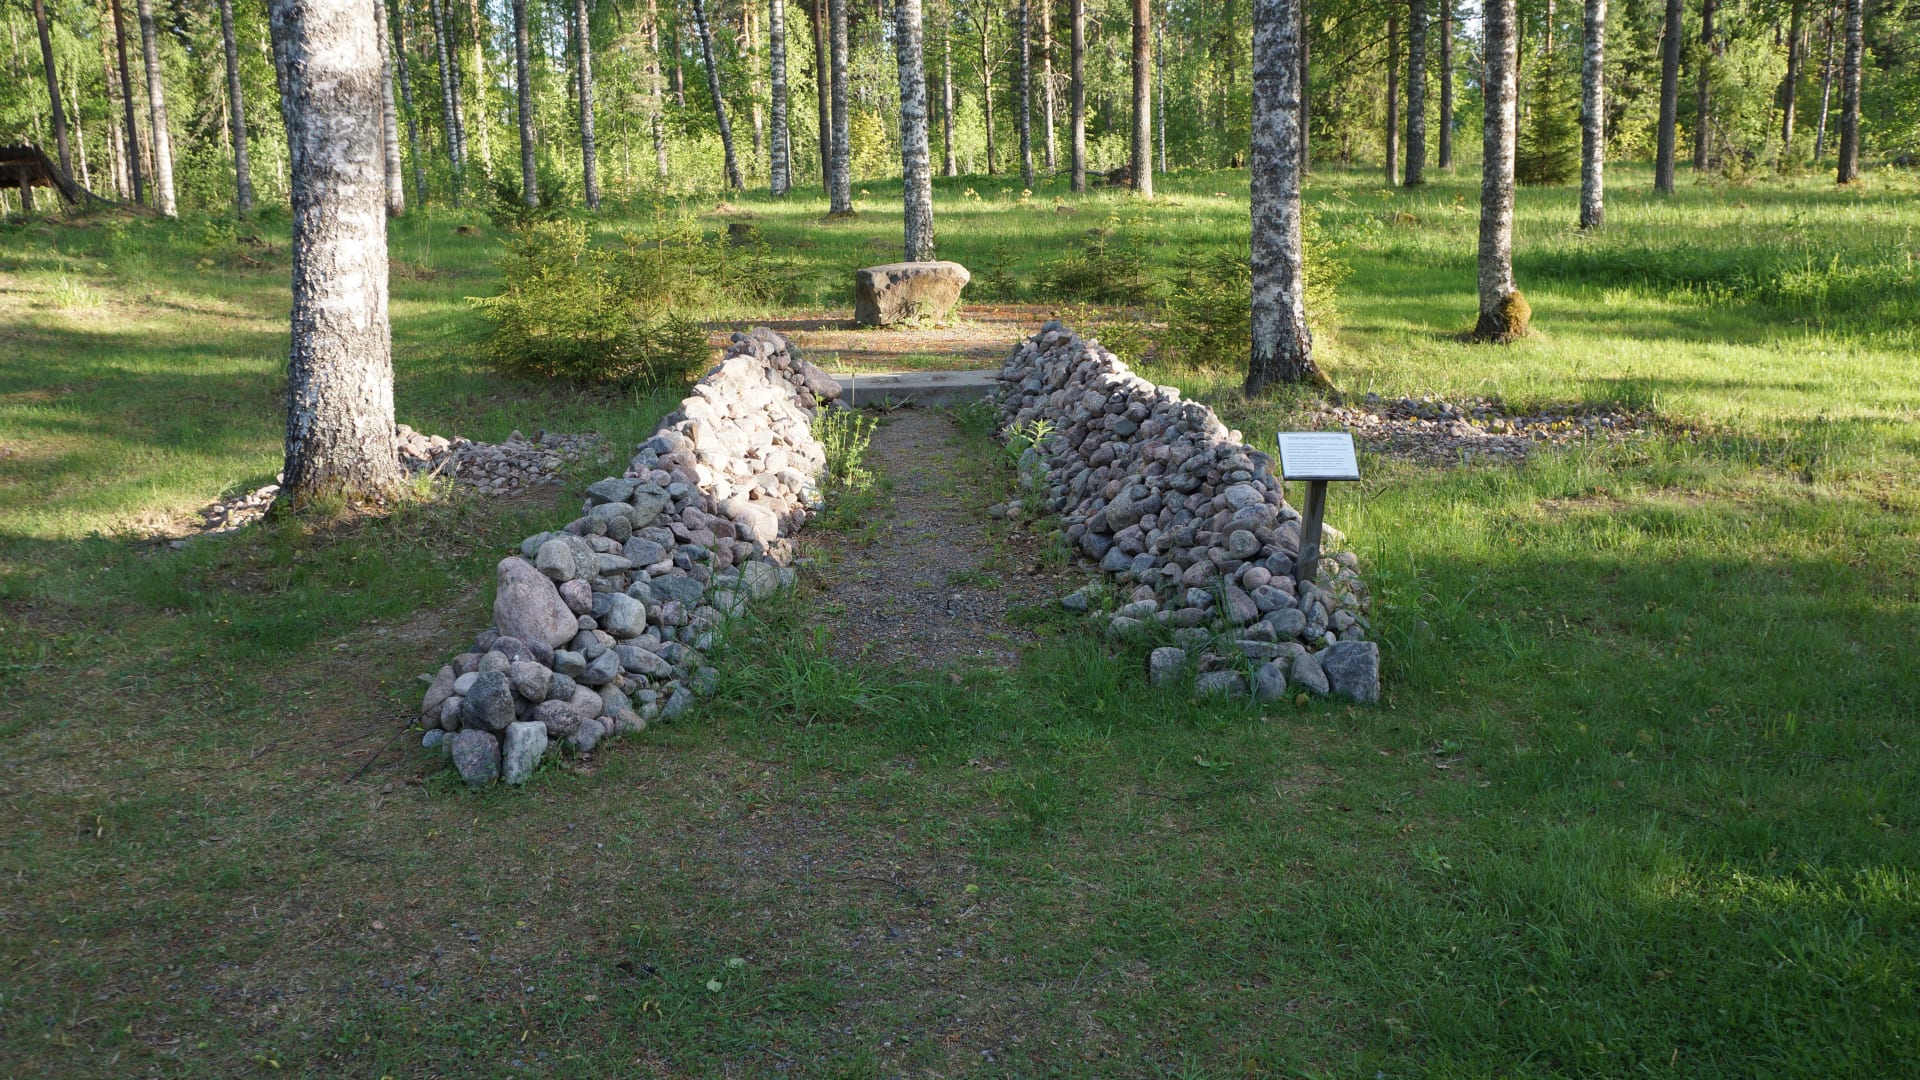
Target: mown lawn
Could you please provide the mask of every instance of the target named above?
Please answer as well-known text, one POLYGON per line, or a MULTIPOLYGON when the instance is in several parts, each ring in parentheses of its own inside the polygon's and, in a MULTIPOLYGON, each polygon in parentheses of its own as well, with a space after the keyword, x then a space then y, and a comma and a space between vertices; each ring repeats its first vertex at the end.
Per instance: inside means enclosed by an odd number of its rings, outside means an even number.
MULTIPOLYGON (((1380 191, 1373 176, 1322 170, 1308 194, 1352 269, 1322 359, 1343 391, 1623 404, 1660 418, 1652 438, 1540 455, 1523 467, 1434 470, 1374 458, 1332 506, 1376 589, 1386 669, 1382 707, 1202 705, 1146 687, 1141 656, 1114 653, 1045 610, 1028 614, 1045 639, 1019 670, 916 674, 828 661, 802 596, 739 637, 721 694, 699 717, 614 745, 590 770, 546 767, 524 791, 465 792, 405 737, 349 783, 405 720, 423 672, 485 622, 484 582, 503 545, 564 515, 576 492, 504 506, 430 498, 385 520, 258 529, 175 552, 140 539, 222 494, 267 482, 278 465, 286 276, 285 224, 102 222, 0 229, 0 792, 0 1072, 25 1076, 383 1075, 1890 1076, 1920 1072, 1920 797, 1913 732, 1920 705, 1920 367, 1920 184, 1888 172, 1847 193, 1819 180, 1683 188, 1670 203, 1648 198, 1645 171, 1619 166, 1602 235, 1579 235, 1571 191, 1521 191, 1516 265, 1539 332, 1511 348, 1471 347, 1475 176, 1446 177, 1415 195, 1380 191)), ((664 403, 497 380, 477 359, 481 327, 463 297, 488 293, 496 232, 479 217, 438 213, 396 224, 394 302, 399 418, 424 430, 495 439, 518 427, 640 437, 664 403)), ((1245 233, 1245 173, 1176 177, 1154 206, 968 178, 940 189, 941 251, 1125 339, 1126 320, 1021 289, 1062 247, 1112 219, 1160 274, 1245 233)), ((773 253, 793 260, 792 310, 835 304, 851 266, 894 258, 893 188, 869 183, 855 222, 823 226, 820 199, 692 205, 709 230, 750 215, 773 253)), ((1153 367, 1262 441, 1301 403, 1240 401, 1232 373, 1153 367)), ((955 467, 985 505, 1006 481, 995 449, 980 440, 955 467)), ((720 305, 715 320, 779 315, 720 305)))

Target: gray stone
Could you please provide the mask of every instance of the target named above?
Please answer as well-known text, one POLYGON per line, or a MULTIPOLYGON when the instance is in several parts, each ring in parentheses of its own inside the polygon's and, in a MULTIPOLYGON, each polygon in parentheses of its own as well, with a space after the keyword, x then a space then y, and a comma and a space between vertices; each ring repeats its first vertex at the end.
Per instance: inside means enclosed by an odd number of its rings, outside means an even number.
MULTIPOLYGON (((647 529, 672 502, 667 492, 650 485, 641 485, 636 490, 630 501, 633 508, 630 513, 629 517, 635 530, 647 529)), ((638 565, 650 565, 636 560, 638 565)))
POLYGON ((587 662, 585 656, 579 651, 560 649, 554 653, 554 670, 560 674, 576 679, 586 672, 587 662))
POLYGON ((481 787, 489 785, 498 779, 500 771, 500 753, 499 740, 491 733, 470 729, 457 732, 451 739, 451 758, 458 773, 470 786, 481 787))
POLYGON ((500 778, 509 785, 523 785, 531 776, 549 744, 547 729, 541 722, 514 722, 507 727, 500 778))
POLYGON ((1114 639, 1122 639, 1136 636, 1144 632, 1147 624, 1140 619, 1116 616, 1109 623, 1107 627, 1107 637, 1114 639))
POLYGON ((578 684, 572 677, 556 671, 552 674, 547 699, 565 702, 570 700, 578 684))
POLYGON ((500 561, 497 567, 497 593, 493 608, 494 621, 501 633, 528 641, 539 641, 556 647, 570 640, 577 630, 576 616, 562 600, 552 580, 522 558, 510 557, 500 561))
POLYGON ((589 614, 592 608, 594 594, 589 584, 585 580, 573 579, 559 583, 557 590, 563 601, 571 612, 576 615, 589 614))
POLYGON ((446 700, 454 694, 454 687, 458 677, 450 665, 443 665, 433 678, 423 698, 421 709, 421 716, 437 719, 446 700))
POLYGON ((511 660, 505 655, 499 652, 491 650, 483 654, 476 671, 481 674, 507 671, 511 665, 511 660))
POLYGON ((1104 572, 1116 574, 1131 570, 1132 561, 1131 557, 1117 547, 1109 549, 1101 560, 1100 567, 1104 572))
POLYGON ((1184 649, 1175 647, 1161 647, 1153 650, 1149 658, 1150 683, 1155 686, 1164 686, 1179 678, 1186 668, 1188 655, 1184 649))
POLYGON ((616 638, 629 638, 636 637, 645 632, 647 624, 645 606, 638 600, 624 594, 606 594, 608 607, 604 615, 597 617, 600 627, 616 638))
POLYGON ((426 749, 438 749, 447 738, 447 733, 436 726, 424 732, 421 742, 422 747, 426 749))
POLYGON ((599 718, 583 720, 567 738, 567 744, 576 754, 589 754, 607 733, 607 729, 599 718))
POLYGON ((1247 686, 1245 676, 1237 670, 1223 670, 1209 672, 1199 675, 1195 681, 1195 694, 1201 697, 1238 697, 1247 695, 1247 686))
POLYGON ((1256 604, 1247 594, 1237 586, 1229 585, 1224 589, 1225 611, 1228 622, 1234 626, 1243 626, 1259 618, 1259 612, 1256 604))
POLYGON ((599 716, 604 707, 604 703, 596 689, 578 685, 568 703, 584 717, 599 716))
POLYGON ((534 559, 534 565, 543 575, 556 583, 584 578, 574 547, 567 541, 572 538, 557 536, 542 544, 534 559))
POLYGON ((607 723, 609 732, 638 732, 644 729, 645 723, 634 709, 630 700, 623 691, 613 686, 601 689, 603 704, 602 722, 607 723))
POLYGON ((667 559, 666 548, 655 542, 639 537, 631 537, 623 548, 625 557, 637 567, 648 567, 667 559))
POLYGON ((740 567, 741 580, 752 599, 764 599, 780 589, 780 578, 779 567, 771 563, 751 559, 740 567))
POLYGON ((691 691, 683 686, 674 688, 662 709, 660 716, 662 720, 674 720, 688 712, 693 705, 694 697, 691 691))
POLYGON ((858 269, 855 273, 855 320, 861 326, 884 326, 915 319, 941 320, 957 306, 962 291, 971 278, 967 269, 957 263, 944 261, 894 263, 858 269))
POLYGON ((1231 532, 1228 536, 1225 549, 1232 558, 1242 560, 1250 559, 1261 551, 1261 542, 1253 532, 1244 529, 1231 532))
POLYGON ((1260 664, 1255 668, 1253 676, 1253 696, 1264 703, 1284 699, 1288 680, 1286 670, 1281 661, 1276 660, 1260 664))
POLYGON ((596 505, 606 503, 625 503, 632 497, 636 484, 635 480, 628 478, 608 478, 593 483, 586 488, 586 493, 590 501, 596 505))
POLYGON ((1089 585, 1064 596, 1059 600, 1063 609, 1073 612, 1085 612, 1091 609, 1094 588, 1089 585))
POLYGON ((467 729, 476 729, 498 733, 515 719, 516 710, 509 678, 505 672, 488 672, 477 675, 469 693, 465 695, 461 716, 462 726, 467 729))
POLYGON ((543 701, 549 693, 553 673, 547 667, 531 661, 520 661, 512 664, 507 673, 513 690, 521 699, 531 702, 543 701))
POLYGON ((704 591, 702 583, 689 577, 678 575, 668 575, 653 579, 650 585, 654 599, 662 601, 676 601, 684 607, 691 607, 697 605, 704 591))
POLYGON ((1275 609, 1267 614, 1264 621, 1268 623, 1282 640, 1297 638, 1305 631, 1307 624, 1306 616, 1296 608, 1285 607, 1275 609))
POLYGON ((610 683, 620 674, 621 664, 619 655, 610 649, 602 652, 601 655, 588 664, 584 672, 577 677, 578 681, 586 686, 597 687, 610 683))
POLYGON ((673 677, 673 668, 669 663, 653 651, 638 646, 622 645, 615 648, 622 668, 628 671, 652 679, 663 679, 673 677))
POLYGON ((1331 693, 1346 695, 1358 703, 1373 703, 1379 700, 1379 656, 1377 644, 1369 641, 1343 640, 1329 646, 1317 656, 1331 693))
POLYGON ((563 738, 575 732, 586 718, 568 702, 549 700, 535 706, 529 717, 531 721, 543 724, 551 737, 563 738))
POLYGON ((1250 639, 1241 639, 1236 643, 1243 655, 1250 659, 1263 660, 1270 660, 1276 658, 1279 654, 1279 647, 1276 643, 1250 639))
POLYGON ((1294 657, 1290 670, 1290 679, 1316 695, 1326 695, 1329 690, 1329 681, 1315 655, 1304 651, 1294 657))

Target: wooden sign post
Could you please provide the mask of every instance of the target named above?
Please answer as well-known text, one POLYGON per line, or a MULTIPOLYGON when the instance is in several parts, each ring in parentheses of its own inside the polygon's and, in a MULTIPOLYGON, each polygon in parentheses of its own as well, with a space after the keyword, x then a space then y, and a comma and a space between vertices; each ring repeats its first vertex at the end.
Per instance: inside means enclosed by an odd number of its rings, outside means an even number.
POLYGON ((1295 581, 1301 584, 1315 580, 1320 553, 1328 481, 1359 481, 1356 452, 1351 434, 1344 432, 1282 432, 1277 435, 1282 479, 1307 481, 1309 485, 1302 523, 1300 549, 1295 561, 1295 581))

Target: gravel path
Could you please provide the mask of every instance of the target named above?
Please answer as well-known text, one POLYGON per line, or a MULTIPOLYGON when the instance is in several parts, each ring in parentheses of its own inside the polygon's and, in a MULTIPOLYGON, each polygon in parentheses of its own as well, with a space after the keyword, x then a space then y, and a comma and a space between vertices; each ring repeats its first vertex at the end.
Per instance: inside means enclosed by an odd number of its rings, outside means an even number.
POLYGON ((1000 493, 995 485, 971 474, 958 445, 959 433, 943 412, 909 409, 889 414, 873 436, 866 462, 889 486, 869 514, 864 530, 805 533, 805 555, 824 564, 815 580, 832 582, 822 599, 823 618, 829 629, 828 649, 834 656, 934 669, 1016 663, 1021 646, 1034 640, 1032 633, 1009 622, 1009 610, 1052 599, 1061 587, 1054 572, 1040 571, 1034 537, 1008 534, 984 512, 1000 493))

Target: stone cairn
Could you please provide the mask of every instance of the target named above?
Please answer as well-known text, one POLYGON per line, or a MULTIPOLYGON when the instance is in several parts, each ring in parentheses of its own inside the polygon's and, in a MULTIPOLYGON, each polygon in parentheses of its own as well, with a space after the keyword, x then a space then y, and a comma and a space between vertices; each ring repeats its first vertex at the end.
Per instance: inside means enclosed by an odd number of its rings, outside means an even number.
POLYGON ((1294 562, 1300 543, 1300 514, 1284 502, 1270 456, 1249 448, 1204 405, 1181 400, 1178 390, 1142 379, 1111 353, 1053 321, 1019 346, 1002 366, 993 399, 1002 433, 1038 440, 1023 453, 1020 470, 1025 495, 1000 513, 1045 512, 1059 516, 1068 544, 1099 564, 1105 579, 1061 598, 1063 606, 1103 622, 1109 637, 1169 640, 1150 653, 1149 676, 1156 686, 1192 678, 1196 694, 1277 700, 1293 685, 1315 694, 1341 694, 1361 702, 1378 701, 1378 648, 1368 637, 1368 591, 1350 551, 1323 558, 1315 581, 1296 581, 1294 562))
POLYGON ((818 505, 825 455, 810 426, 818 410, 837 403, 841 387, 769 329, 734 336, 727 353, 636 453, 624 475, 590 484, 583 515, 556 531, 534 534, 498 564, 494 624, 432 677, 422 703, 423 746, 444 748, 462 777, 472 785, 525 782, 550 746, 563 742, 578 753, 590 752, 601 739, 681 715, 718 680, 706 657, 727 620, 793 582, 791 535, 818 505))

